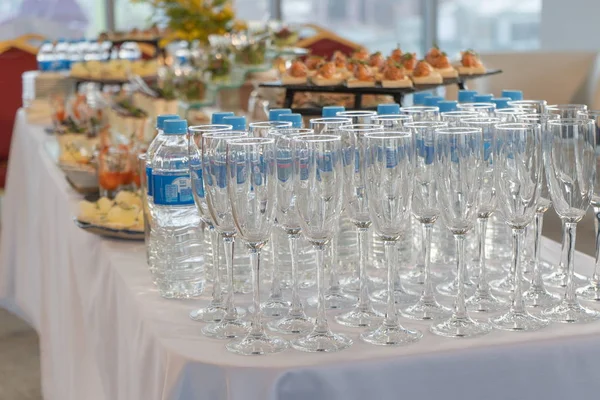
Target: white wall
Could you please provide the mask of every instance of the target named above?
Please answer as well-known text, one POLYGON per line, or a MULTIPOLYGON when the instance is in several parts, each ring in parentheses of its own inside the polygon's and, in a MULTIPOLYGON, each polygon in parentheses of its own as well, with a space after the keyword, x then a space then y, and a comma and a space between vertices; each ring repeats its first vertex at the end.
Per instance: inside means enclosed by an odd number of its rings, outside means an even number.
POLYGON ((560 51, 564 50, 575 51, 600 51, 600 0, 542 0, 542 13, 540 33, 542 51, 560 51))

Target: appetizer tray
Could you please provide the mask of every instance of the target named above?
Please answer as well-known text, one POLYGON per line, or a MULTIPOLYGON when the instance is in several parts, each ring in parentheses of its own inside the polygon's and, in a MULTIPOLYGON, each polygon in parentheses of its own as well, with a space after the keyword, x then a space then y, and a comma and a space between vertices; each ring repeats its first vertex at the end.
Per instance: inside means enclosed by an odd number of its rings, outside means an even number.
POLYGON ((144 231, 136 231, 124 229, 115 229, 103 226, 101 226, 81 221, 74 218, 75 225, 82 229, 100 236, 120 239, 140 241, 144 241, 144 231))
MULTIPOLYGON (((456 78, 445 78, 442 84, 421 85, 417 85, 407 88, 384 88, 378 84, 372 87, 349 87, 345 85, 327 86, 321 86, 310 83, 302 84, 283 84, 279 81, 261 83, 259 86, 267 88, 277 88, 286 90, 285 98, 283 108, 291 108, 296 93, 305 92, 338 93, 353 94, 355 97, 354 109, 364 109, 362 106, 362 95, 368 94, 379 95, 388 95, 393 97, 395 102, 402 105, 403 99, 405 95, 421 91, 430 90, 441 86, 445 86, 455 84, 461 89, 466 89, 466 81, 503 73, 501 69, 492 69, 483 74, 465 75, 461 75, 456 78)), ((306 115, 320 114, 320 108, 303 108, 299 109, 293 109, 294 112, 306 115)))

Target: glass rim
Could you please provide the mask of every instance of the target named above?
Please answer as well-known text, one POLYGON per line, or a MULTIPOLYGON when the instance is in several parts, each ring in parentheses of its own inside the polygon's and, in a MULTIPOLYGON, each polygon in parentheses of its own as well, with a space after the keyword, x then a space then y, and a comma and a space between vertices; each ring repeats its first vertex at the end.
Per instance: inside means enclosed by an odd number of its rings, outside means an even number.
POLYGON ((399 119, 404 120, 409 118, 413 118, 410 115, 406 114, 379 114, 375 116, 374 115, 373 120, 390 120, 399 119))
POLYGON ((596 117, 600 116, 600 110, 581 110, 576 113, 578 114, 585 114, 588 116, 592 116, 596 117))
POLYGON ((496 113, 505 114, 529 114, 524 110, 527 108, 523 107, 506 107, 508 108, 496 109, 495 111, 496 113))
POLYGON ((591 123, 595 124, 595 121, 592 119, 586 118, 588 119, 578 118, 558 118, 556 119, 550 119, 546 122, 550 125, 567 125, 565 126, 577 125, 587 123, 591 123))
POLYGON ((235 137, 226 141, 228 146, 228 147, 232 145, 247 146, 261 144, 268 144, 270 143, 275 144, 275 138, 251 137, 235 137))
POLYGON ((199 125, 196 125, 188 127, 188 133, 206 133, 210 132, 229 131, 233 131, 233 126, 225 124, 203 124, 199 125))
POLYGON ((501 123, 496 125, 496 130, 528 130, 532 129, 541 128, 541 125, 538 123, 515 122, 514 122, 508 122, 504 123, 501 123))
POLYGON ((293 125, 292 122, 288 121, 260 121, 256 122, 252 122, 248 124, 250 128, 257 127, 261 127, 270 128, 279 126, 282 127, 290 127, 293 125))
POLYGON ((413 121, 405 124, 404 123, 404 127, 413 128, 437 128, 437 127, 441 128, 446 127, 448 126, 448 122, 444 121, 413 121))
POLYGON ((548 101, 544 100, 537 100, 526 99, 522 100, 512 100, 506 103, 509 105, 534 105, 532 104, 538 105, 542 105, 546 106, 548 101))
POLYGON ((140 153, 139 155, 138 153, 137 160, 140 161, 146 161, 147 157, 146 153, 140 153))
POLYGON ((546 106, 546 110, 575 110, 582 111, 587 110, 587 105, 583 104, 578 104, 574 103, 572 104, 556 104, 548 105, 546 106))
POLYGON ((463 110, 454 110, 456 111, 452 111, 442 112, 441 114, 442 118, 444 116, 461 116, 468 115, 480 115, 479 113, 475 111, 463 110))
POLYGON ((310 119, 309 122, 311 124, 315 123, 316 124, 327 124, 346 123, 350 123, 353 121, 349 118, 337 117, 322 117, 318 118, 310 119))
POLYGON ((481 128, 473 127, 446 127, 444 128, 440 128, 435 130, 435 133, 439 135, 461 135, 478 133, 482 133, 482 129, 481 128))
POLYGON ((439 112, 439 107, 435 106, 408 106, 406 107, 401 107, 400 110, 402 112, 407 113, 428 112, 439 112))
POLYGON ((234 130, 226 130, 222 131, 208 132, 202 135, 203 139, 206 138, 211 138, 215 139, 215 138, 219 139, 223 138, 236 137, 234 136, 243 137, 248 135, 250 134, 246 131, 234 130))
POLYGON ((495 108, 497 104, 490 102, 470 102, 468 103, 458 103, 456 108, 495 108))
POLYGON ((492 117, 478 116, 480 117, 467 118, 463 119, 464 124, 465 123, 469 123, 481 125, 490 124, 496 124, 501 123, 501 119, 496 117, 492 117))
POLYGON ((303 142, 301 141, 310 142, 335 142, 333 141, 341 142, 341 138, 339 135, 323 134, 314 134, 312 135, 298 135, 293 138, 294 142, 295 141, 303 142))
POLYGON ((343 131, 368 131, 372 130, 375 131, 379 131, 383 129, 382 125, 376 124, 349 124, 347 125, 341 126, 339 129, 343 131))
POLYGON ((409 131, 381 131, 377 132, 373 132, 365 134, 364 137, 366 139, 399 139, 403 138, 412 137, 413 133, 409 131))
POLYGON ((336 117, 353 116, 372 116, 377 115, 377 111, 365 110, 350 110, 348 111, 340 111, 336 113, 336 117))
POLYGON ((310 128, 300 128, 288 127, 290 128, 278 129, 273 129, 269 130, 268 134, 272 133, 281 136, 290 136, 295 135, 310 134, 314 134, 314 129, 310 128), (293 131, 293 133, 287 132, 288 131, 293 131))

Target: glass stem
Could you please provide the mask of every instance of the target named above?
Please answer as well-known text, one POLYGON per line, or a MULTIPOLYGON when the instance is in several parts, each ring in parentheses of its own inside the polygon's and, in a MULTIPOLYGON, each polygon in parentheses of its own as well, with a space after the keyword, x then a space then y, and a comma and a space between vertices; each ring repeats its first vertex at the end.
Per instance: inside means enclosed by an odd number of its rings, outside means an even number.
POLYGON ((359 297, 358 308, 362 310, 368 310, 370 307, 370 300, 368 294, 368 278, 367 273, 368 243, 368 239, 369 227, 358 227, 358 234, 359 260, 358 266, 359 270, 359 297))
POLYGON ((434 291, 432 282, 431 277, 431 240, 433 227, 433 223, 423 223, 422 226, 424 254, 423 253, 424 267, 424 285, 422 295, 422 300, 427 303, 432 303, 434 300, 434 291))
POLYGON ((533 276, 531 281, 532 287, 536 288, 540 288, 544 286, 542 274, 540 266, 541 252, 541 246, 544 212, 536 212, 534 220, 534 233, 535 237, 534 239, 533 276))
POLYGON ((595 215, 594 223, 596 234, 596 245, 595 262, 595 266, 593 274, 589 282, 599 288, 600 284, 600 207, 595 206, 593 207, 595 215))
POLYGON ((325 294, 325 287, 324 283, 325 273, 324 256, 325 248, 325 244, 315 244, 317 273, 317 282, 318 300, 316 320, 314 331, 314 333, 325 335, 329 332, 326 313, 325 294))
POLYGON ((330 253, 329 283, 329 293, 339 293, 341 289, 340 288, 339 278, 337 269, 338 263, 338 245, 336 240, 338 236, 336 234, 328 246, 330 253))
POLYGON ((455 303, 454 316, 457 319, 466 319, 468 318, 465 301, 465 271, 466 267, 465 260, 465 234, 455 234, 456 253, 457 263, 457 295, 455 303))
POLYGON ((221 285, 221 275, 219 266, 220 250, 218 233, 212 225, 209 228, 210 239, 212 250, 212 259, 213 281, 212 301, 212 305, 222 305, 223 299, 223 295, 221 285))
POLYGON ((254 312, 252 316, 250 334, 253 335, 261 335, 263 331, 261 320, 260 283, 260 249, 256 247, 250 247, 249 250, 250 261, 252 273, 253 289, 252 301, 253 301, 254 312))
POLYGON ((396 247, 397 241, 385 240, 384 243, 384 248, 387 271, 387 304, 385 316, 383 324, 389 327, 398 325, 396 310, 394 290, 395 272, 395 268, 397 261, 398 252, 396 247))
POLYGON ((273 230, 272 239, 272 279, 270 291, 269 300, 274 301, 281 301, 282 299, 281 278, 279 262, 278 256, 279 242, 277 233, 275 232, 276 226, 273 230))
POLYGON ((485 246, 487 229, 488 217, 482 217, 478 218, 479 234, 478 248, 479 268, 479 277, 477 287, 477 291, 481 293, 485 293, 489 292, 489 287, 487 278, 486 257, 485 246))
POLYGON ((574 281, 574 260, 575 252, 576 230, 576 223, 570 222, 565 222, 565 235, 567 250, 566 264, 567 268, 567 275, 565 297, 566 304, 574 306, 577 305, 577 300, 574 281))
POLYGON ((222 240, 223 240, 227 270, 229 276, 228 285, 228 289, 225 306, 226 306, 226 315, 224 316, 224 320, 233 320, 237 319, 237 311, 234 304, 234 275, 233 271, 234 265, 233 266, 234 248, 234 237, 227 237, 223 236, 222 240))
POLYGON ((290 316, 296 317, 303 316, 303 309, 299 291, 298 261, 297 259, 298 253, 298 249, 297 242, 300 236, 299 232, 292 234, 288 234, 288 241, 291 258, 292 291, 291 307, 289 313, 290 316))
POLYGON ((513 244, 512 268, 515 272, 514 276, 513 291, 511 310, 514 313, 525 313, 525 306, 523 296, 522 283, 523 275, 521 259, 522 244, 522 240, 524 229, 520 229, 512 228, 513 244))
POLYGON ((562 275, 566 276, 567 274, 567 265, 568 247, 566 237, 567 233, 567 229, 566 224, 563 220, 562 225, 563 233, 561 247, 561 256, 559 264, 559 272, 563 274, 562 275))

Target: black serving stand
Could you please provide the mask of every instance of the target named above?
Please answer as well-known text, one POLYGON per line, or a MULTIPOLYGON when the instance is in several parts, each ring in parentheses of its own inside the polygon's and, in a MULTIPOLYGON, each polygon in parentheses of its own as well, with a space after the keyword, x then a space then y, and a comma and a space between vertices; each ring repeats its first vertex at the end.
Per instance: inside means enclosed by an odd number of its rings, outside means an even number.
MULTIPOLYGON (((351 94, 355 95, 354 110, 363 110, 368 108, 362 108, 362 96, 366 94, 375 95, 391 95, 397 104, 402 105, 403 101, 405 95, 417 92, 431 90, 441 86, 457 85, 459 89, 463 90, 467 88, 466 81, 503 73, 499 68, 494 70, 488 70, 485 74, 469 75, 461 75, 457 78, 445 78, 442 84, 422 85, 417 85, 407 88, 385 88, 378 85, 373 87, 351 88, 344 85, 330 86, 320 86, 308 83, 306 84, 295 84, 285 85, 280 82, 266 82, 259 85, 260 87, 271 88, 278 88, 286 90, 283 108, 291 108, 293 103, 295 94, 299 92, 309 92, 330 93, 351 94)), ((321 113, 321 108, 296 108, 291 111, 305 115, 317 115, 321 113)))

